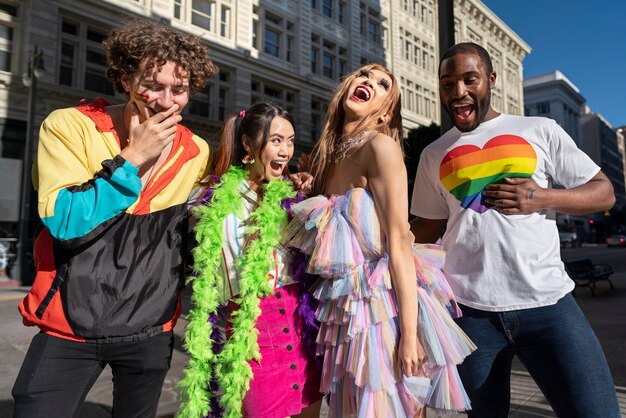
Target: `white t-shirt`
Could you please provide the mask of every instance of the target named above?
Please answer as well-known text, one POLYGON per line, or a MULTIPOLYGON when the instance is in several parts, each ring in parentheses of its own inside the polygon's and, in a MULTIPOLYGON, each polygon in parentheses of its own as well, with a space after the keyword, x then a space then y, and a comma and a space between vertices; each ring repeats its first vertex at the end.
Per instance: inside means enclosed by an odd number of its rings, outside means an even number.
POLYGON ((474 131, 463 133, 453 128, 425 149, 421 156, 412 198, 411 213, 422 218, 448 220, 442 243, 447 252, 444 271, 459 303, 481 310, 500 311, 523 309, 551 305, 573 289, 574 285, 565 272, 561 259, 555 211, 546 211, 525 215, 504 215, 484 205, 482 192, 487 184, 504 182, 503 177, 530 177, 542 188, 558 184, 566 188, 572 188, 585 184, 601 170, 586 154, 579 150, 566 132, 554 121, 548 118, 515 116, 502 114, 491 120, 481 123, 474 131))

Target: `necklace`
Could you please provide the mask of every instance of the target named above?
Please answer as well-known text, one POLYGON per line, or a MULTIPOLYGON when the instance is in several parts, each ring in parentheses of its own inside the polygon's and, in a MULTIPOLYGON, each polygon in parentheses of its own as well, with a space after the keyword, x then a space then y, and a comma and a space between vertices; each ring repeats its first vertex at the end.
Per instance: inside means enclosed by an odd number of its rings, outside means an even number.
POLYGON ((360 143, 369 136, 369 131, 365 131, 351 139, 343 142, 339 144, 335 147, 333 151, 334 163, 337 164, 344 158, 349 150, 353 147, 360 143))

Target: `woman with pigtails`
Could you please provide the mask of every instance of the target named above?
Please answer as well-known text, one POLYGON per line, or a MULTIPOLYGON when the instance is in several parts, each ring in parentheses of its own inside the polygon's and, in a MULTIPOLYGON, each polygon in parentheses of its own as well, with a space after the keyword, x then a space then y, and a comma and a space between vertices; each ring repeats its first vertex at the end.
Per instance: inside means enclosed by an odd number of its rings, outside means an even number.
POLYGON ((295 130, 291 116, 276 104, 262 102, 229 118, 225 123, 220 140, 220 146, 206 190, 195 212, 197 223, 195 228, 198 244, 194 252, 193 305, 185 337, 185 345, 190 356, 181 385, 184 401, 177 416, 197 418, 207 416, 282 418, 292 416, 303 417, 318 417, 321 396, 319 392, 320 371, 315 362, 314 350, 307 350, 305 341, 314 341, 316 330, 313 307, 296 274, 291 273, 292 255, 283 245, 289 205, 297 198, 294 183, 304 190, 311 180, 305 176, 287 176, 287 165, 294 153, 295 130), (225 327, 220 334, 220 316, 224 318, 225 327))

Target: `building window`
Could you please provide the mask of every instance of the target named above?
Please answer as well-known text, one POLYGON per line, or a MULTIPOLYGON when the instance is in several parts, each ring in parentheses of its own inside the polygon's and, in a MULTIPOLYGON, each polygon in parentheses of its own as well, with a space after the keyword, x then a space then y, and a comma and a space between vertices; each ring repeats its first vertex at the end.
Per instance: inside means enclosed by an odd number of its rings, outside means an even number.
POLYGON ((182 19, 182 13, 183 3, 182 5, 183 0, 174 0, 174 17, 179 20, 182 19))
POLYGON ((519 109, 519 105, 516 99, 510 96, 507 96, 507 104, 508 106, 507 113, 514 115, 518 115, 520 114, 519 109))
POLYGON ((380 43, 380 26, 378 22, 369 19, 368 24, 368 40, 375 43, 380 43))
POLYGON ((506 62, 506 79, 507 83, 513 85, 517 85, 518 83, 518 77, 519 67, 514 63, 511 60, 507 59, 506 62))
POLYGON ((346 5, 345 1, 339 1, 338 4, 338 14, 337 12, 338 18, 338 22, 341 24, 345 23, 345 19, 346 5))
POLYGON ((210 119, 223 121, 227 114, 231 112, 231 98, 230 91, 233 89, 231 85, 234 71, 232 69, 219 65, 220 71, 218 76, 210 79, 206 87, 190 98, 190 102, 187 111, 190 115, 202 116, 210 119))
POLYGON ((537 104, 537 110, 538 114, 549 114, 550 112, 550 103, 548 102, 542 102, 537 104))
POLYGON ((316 142, 322 132, 322 101, 315 97, 311 99, 311 130, 310 134, 311 138, 311 141, 316 142))
POLYGON ((207 0, 192 0, 191 19, 191 23, 194 25, 210 31, 212 30, 212 26, 213 18, 215 14, 215 2, 207 0))
POLYGON ((311 72, 315 74, 316 73, 317 73, 318 62, 319 50, 316 48, 311 47, 311 52, 310 56, 311 68, 311 72))
POLYGON ((359 19, 360 25, 360 31, 361 35, 365 36, 366 32, 367 11, 367 7, 365 3, 361 2, 360 5, 360 21, 359 19))
POLYGON ((270 82, 252 77, 251 84, 251 105, 258 102, 265 101, 272 101, 279 104, 295 118, 296 91, 292 90, 279 85, 274 82, 270 82))
POLYGON ((382 24, 380 12, 374 8, 362 2, 360 4, 360 34, 371 42, 381 45, 382 42, 380 32, 381 24, 382 24))
POLYGON ((315 74, 321 74, 326 77, 333 79, 343 75, 347 70, 347 48, 342 47, 331 41, 324 39, 317 34, 313 33, 311 37, 311 72, 315 74))
POLYGON ((228 0, 174 0, 174 17, 178 19, 196 26, 223 38, 231 39, 231 19, 232 15, 228 0))
POLYGON ((322 0, 322 13, 326 16, 330 18, 334 17, 333 16, 333 4, 332 0, 322 0))
POLYGON ((435 47, 425 42, 420 40, 420 38, 407 31, 400 27, 400 37, 402 48, 402 52, 404 59, 424 70, 430 72, 434 72, 435 58, 435 47))
POLYGON ((13 28, 4 25, 0 25, 0 70, 5 71, 10 71, 11 67, 11 52, 13 40, 13 28))
POLYGON ((12 56, 14 37, 16 30, 19 26, 19 10, 17 6, 0 3, 0 71, 11 72, 12 62, 13 64, 12 56))
POLYGON ((480 45, 482 42, 482 37, 472 30, 468 28, 467 32, 469 40, 480 45))
POLYGON ((406 90, 407 94, 406 103, 406 108, 412 112, 414 110, 413 107, 413 101, 414 103, 413 94, 414 94, 413 89, 413 82, 407 80, 406 83, 406 90))
POLYGON ((253 18, 252 29, 252 47, 255 49, 259 49, 258 41, 259 37, 259 26, 260 24, 258 18, 254 19, 253 18))
POLYGON ((418 65, 416 66, 421 66, 421 61, 420 59, 422 55, 419 43, 417 43, 413 45, 413 64, 418 65))
POLYGON ((431 120, 435 120, 437 117, 437 104, 435 91, 430 90, 421 86, 418 81, 408 80, 401 76, 400 82, 400 86, 402 98, 402 105, 404 109, 422 116, 431 120))
POLYGON ((227 112, 227 107, 229 99, 229 89, 225 87, 219 87, 218 90, 219 94, 218 95, 218 120, 223 121, 225 120, 227 112))
POLYGON ((495 86, 492 90, 492 104, 494 109, 498 111, 503 111, 504 109, 502 105, 503 104, 502 95, 501 89, 499 87, 495 86))
MULTIPOLYGON (((487 49, 491 57, 492 61, 493 70, 498 74, 502 74, 502 53, 495 47, 490 44, 488 44, 487 49)), ((499 84, 499 78, 498 78, 496 83, 499 84)))
POLYGON ((230 38, 230 9, 226 7, 222 6, 221 12, 220 29, 220 36, 226 38, 230 38))
POLYGON ((289 36, 287 37, 286 56, 286 60, 289 62, 293 62, 293 54, 294 38, 293 36, 289 36))
POLYGON ((345 77, 348 73, 348 69, 347 62, 345 59, 341 59, 339 62, 339 77, 341 78, 345 77))
POLYGON ((197 92, 190 100, 188 108, 188 113, 194 115, 206 117, 209 117, 210 113, 211 94, 213 85, 207 84, 204 89, 197 92))
POLYGON ((434 46, 430 45, 425 42, 422 42, 422 49, 423 49, 421 66, 424 69, 431 72, 434 72, 434 65, 435 61, 434 46))
POLYGON ((65 85, 110 95, 114 94, 113 87, 105 76, 107 66, 105 54, 101 44, 103 40, 109 32, 109 28, 100 27, 86 22, 81 18, 75 20, 69 17, 62 17, 61 30, 59 76, 58 80, 59 84, 65 85))
POLYGON ((265 52, 276 57, 279 57, 280 49, 280 33, 268 27, 265 28, 264 38, 265 42, 264 51, 265 52))
POLYGON ((294 62, 296 55, 295 49, 297 45, 295 31, 295 24, 280 16, 264 9, 259 10, 255 7, 253 14, 253 47, 259 49, 261 43, 263 47, 262 52, 288 62, 294 62), (262 35, 264 39, 258 40, 260 26, 263 25, 262 35))
POLYGON ((421 86, 417 86, 416 91, 416 103, 415 112, 418 114, 423 114, 424 110, 424 98, 422 88, 421 86))
POLYGON ((346 12, 346 0, 311 0, 311 9, 319 13, 328 18, 332 19, 341 24, 345 24, 346 12))
POLYGON ((312 142, 316 142, 319 137, 320 137, 325 115, 327 110, 327 102, 323 99, 317 97, 313 97, 311 101, 311 124, 310 137, 312 142))
POLYGON ((9 118, 0 118, 0 157, 14 159, 23 159, 24 155, 24 140, 26 132, 26 122, 21 120, 17 120, 9 118))
POLYGON ((326 77, 331 78, 335 78, 334 75, 334 56, 327 52, 324 52, 323 57, 323 75, 326 77))

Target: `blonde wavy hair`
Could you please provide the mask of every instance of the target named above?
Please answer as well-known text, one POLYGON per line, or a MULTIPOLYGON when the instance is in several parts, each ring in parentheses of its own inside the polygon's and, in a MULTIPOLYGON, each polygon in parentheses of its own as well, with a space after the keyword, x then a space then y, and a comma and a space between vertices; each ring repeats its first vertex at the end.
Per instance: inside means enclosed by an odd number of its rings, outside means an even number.
POLYGON ((374 130, 392 137, 395 141, 401 144, 402 138, 402 126, 400 92, 395 76, 381 65, 377 64, 368 64, 348 75, 336 88, 328 107, 321 135, 312 152, 311 172, 314 177, 313 194, 320 194, 324 192, 333 163, 333 152, 338 144, 343 140, 343 128, 345 116, 344 102, 350 93, 350 85, 358 77, 372 70, 383 71, 392 81, 389 93, 379 108, 375 110, 360 121, 355 130, 350 136, 354 137, 363 132, 374 130), (382 117, 389 114, 389 118, 382 117))

